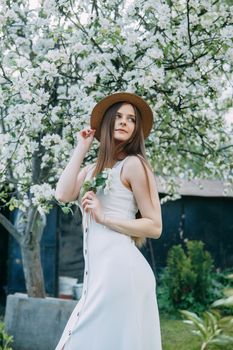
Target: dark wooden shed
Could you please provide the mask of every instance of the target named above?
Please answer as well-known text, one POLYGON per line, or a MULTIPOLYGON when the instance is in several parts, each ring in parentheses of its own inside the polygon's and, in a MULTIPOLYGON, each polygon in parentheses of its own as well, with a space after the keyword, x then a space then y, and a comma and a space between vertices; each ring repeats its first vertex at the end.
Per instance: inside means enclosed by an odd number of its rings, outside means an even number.
MULTIPOLYGON (((162 205, 163 227, 162 235, 159 240, 152 242, 156 265, 158 267, 164 267, 166 263, 167 254, 170 247, 175 244, 182 243, 186 240, 200 240, 205 243, 205 247, 211 254, 214 259, 216 267, 223 269, 232 267, 233 263, 233 188, 229 189, 228 193, 224 193, 226 189, 222 181, 214 180, 195 180, 189 181, 180 179, 176 181, 179 186, 179 194, 181 198, 174 201, 170 201, 162 205)), ((166 179, 157 176, 156 181, 161 198, 165 196, 167 184, 166 179)))

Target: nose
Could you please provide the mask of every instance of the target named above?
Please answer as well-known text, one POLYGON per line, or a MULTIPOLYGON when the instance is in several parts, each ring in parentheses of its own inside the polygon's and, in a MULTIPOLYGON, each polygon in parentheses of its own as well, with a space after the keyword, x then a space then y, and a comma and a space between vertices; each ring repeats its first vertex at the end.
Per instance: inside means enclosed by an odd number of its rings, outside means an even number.
POLYGON ((126 125, 126 121, 122 120, 120 121, 120 125, 126 125))

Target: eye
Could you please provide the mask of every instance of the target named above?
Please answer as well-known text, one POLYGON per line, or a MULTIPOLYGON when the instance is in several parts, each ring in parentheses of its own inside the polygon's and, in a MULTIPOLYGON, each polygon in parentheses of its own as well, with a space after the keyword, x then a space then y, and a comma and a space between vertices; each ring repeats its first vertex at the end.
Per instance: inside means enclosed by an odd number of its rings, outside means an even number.
POLYGON ((135 118, 133 117, 129 117, 129 120, 134 123, 136 122, 135 118))

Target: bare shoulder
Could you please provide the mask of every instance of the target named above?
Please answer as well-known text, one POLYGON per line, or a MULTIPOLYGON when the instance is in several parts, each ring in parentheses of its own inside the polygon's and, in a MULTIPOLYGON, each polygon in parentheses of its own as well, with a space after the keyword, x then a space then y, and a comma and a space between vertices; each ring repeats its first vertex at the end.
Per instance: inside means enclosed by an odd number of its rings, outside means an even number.
POLYGON ((126 160, 125 163, 125 165, 129 167, 134 166, 140 165, 141 162, 138 156, 134 155, 129 155, 126 160))
POLYGON ((149 169, 146 163, 143 164, 143 157, 141 160, 138 156, 134 155, 129 155, 131 156, 128 156, 123 167, 122 172, 122 180, 126 187, 132 189, 132 187, 133 183, 137 185, 141 184, 143 182, 147 182, 147 178, 150 172, 151 171, 145 171, 145 168, 149 169))
MULTIPOLYGON (((135 170, 139 171, 140 172, 145 172, 145 169, 142 163, 144 159, 145 158, 134 155, 129 155, 125 162, 125 167, 127 171, 127 173, 130 172, 134 172, 135 175, 135 170)), ((148 167, 145 162, 144 164, 148 169, 148 167)))

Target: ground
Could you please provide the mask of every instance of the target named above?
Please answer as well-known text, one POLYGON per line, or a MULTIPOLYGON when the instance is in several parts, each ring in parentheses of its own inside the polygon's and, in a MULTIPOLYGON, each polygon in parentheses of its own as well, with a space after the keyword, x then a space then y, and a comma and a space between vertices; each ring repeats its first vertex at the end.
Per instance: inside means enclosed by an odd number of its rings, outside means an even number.
POLYGON ((175 320, 162 317, 161 318, 161 330, 162 336, 163 350, 178 350, 176 349, 183 350, 200 350, 200 341, 197 336, 194 335, 190 332, 189 327, 180 320, 175 320))

